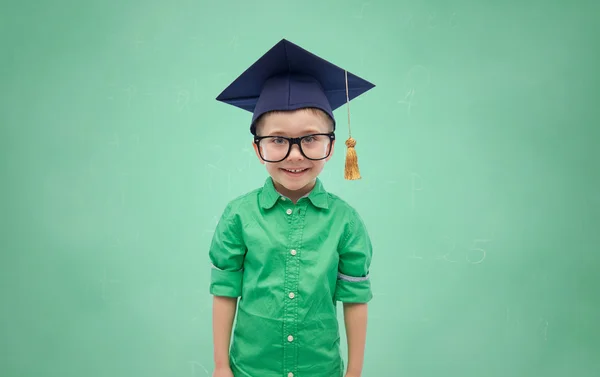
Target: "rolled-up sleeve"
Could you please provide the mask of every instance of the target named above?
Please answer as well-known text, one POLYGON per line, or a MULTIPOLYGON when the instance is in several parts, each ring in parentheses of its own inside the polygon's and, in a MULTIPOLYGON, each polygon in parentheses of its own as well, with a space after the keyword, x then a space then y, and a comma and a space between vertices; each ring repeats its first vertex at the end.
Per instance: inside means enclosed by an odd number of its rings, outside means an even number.
POLYGON ((243 266, 246 249, 241 232, 241 228, 238 218, 229 204, 224 211, 216 227, 212 240, 209 252, 211 267, 210 294, 217 296, 240 297, 242 290, 243 266))
POLYGON ((371 241, 366 226, 358 214, 354 212, 347 226, 344 238, 340 244, 339 255, 338 274, 335 298, 338 301, 352 303, 365 303, 371 300, 373 296, 372 294, 371 283, 369 272, 373 253, 371 241))

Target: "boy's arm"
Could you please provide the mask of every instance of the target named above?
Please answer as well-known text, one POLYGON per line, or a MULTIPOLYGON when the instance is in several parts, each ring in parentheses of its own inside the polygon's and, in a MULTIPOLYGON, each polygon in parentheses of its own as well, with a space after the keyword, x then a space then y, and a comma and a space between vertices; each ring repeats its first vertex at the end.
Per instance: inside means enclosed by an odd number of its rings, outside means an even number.
POLYGON ((215 369, 230 368, 229 351, 233 322, 237 306, 237 298, 220 296, 214 296, 213 301, 213 332, 214 354, 215 369))
POLYGON ((344 303, 344 317, 348 348, 348 358, 347 377, 360 377, 362 372, 366 339, 367 321, 367 303, 344 303))
POLYGON ((358 214, 354 211, 350 220, 346 226, 344 238, 340 241, 339 250, 338 277, 335 295, 336 300, 343 302, 346 332, 348 347, 348 364, 346 377, 360 377, 362 373, 367 333, 367 304, 373 297, 370 278, 370 268, 373 251, 367 228, 358 214))
POLYGON ((233 324, 237 307, 237 300, 242 294, 243 267, 246 249, 242 235, 240 222, 232 206, 228 205, 224 211, 216 227, 209 252, 210 260, 212 264, 210 286, 209 290, 213 297, 213 342, 215 369, 221 371, 220 376, 231 376, 229 352, 233 324))

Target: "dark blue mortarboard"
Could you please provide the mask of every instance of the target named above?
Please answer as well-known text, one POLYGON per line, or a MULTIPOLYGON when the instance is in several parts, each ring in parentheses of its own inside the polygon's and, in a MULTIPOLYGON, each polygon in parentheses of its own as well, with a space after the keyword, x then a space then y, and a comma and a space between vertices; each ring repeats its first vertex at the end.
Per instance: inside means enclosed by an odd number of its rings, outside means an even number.
MULTIPOLYGON (((341 68, 286 40, 282 39, 231 83, 216 99, 222 102, 235 106, 253 113, 250 131, 255 134, 255 121, 262 115, 270 111, 279 110, 293 110, 310 107, 318 108, 326 112, 332 119, 335 125, 334 110, 376 86, 375 85, 341 68)), ((350 138, 346 143, 353 153, 354 140, 350 138)), ((353 178, 348 178, 351 174, 346 174, 348 179, 357 179, 360 173, 356 172, 353 178)))

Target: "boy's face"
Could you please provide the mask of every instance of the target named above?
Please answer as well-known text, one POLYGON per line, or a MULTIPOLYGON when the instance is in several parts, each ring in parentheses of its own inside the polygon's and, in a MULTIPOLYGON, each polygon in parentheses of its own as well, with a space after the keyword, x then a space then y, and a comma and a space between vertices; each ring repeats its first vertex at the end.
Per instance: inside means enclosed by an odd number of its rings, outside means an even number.
MULTIPOLYGON (((260 156, 257 145, 252 143, 260 162, 265 164, 268 172, 272 178, 278 191, 294 200, 304 195, 313 188, 316 178, 321 172, 325 164, 333 155, 334 141, 331 141, 331 152, 326 159, 316 161, 308 159, 303 155, 297 145, 293 145, 286 159, 276 163, 264 161, 260 156), (288 170, 297 170, 302 169, 302 173, 292 173, 288 170)), ((266 114, 257 130, 257 136, 274 136, 297 137, 318 133, 328 133, 332 131, 331 126, 325 115, 303 109, 298 111, 280 112, 266 114)))

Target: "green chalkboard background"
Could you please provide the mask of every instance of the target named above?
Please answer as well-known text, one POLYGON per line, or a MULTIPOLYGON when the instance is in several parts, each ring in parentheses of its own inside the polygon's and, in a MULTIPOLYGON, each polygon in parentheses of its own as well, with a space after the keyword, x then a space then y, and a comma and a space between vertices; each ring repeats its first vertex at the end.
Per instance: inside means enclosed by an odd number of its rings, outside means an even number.
MULTIPOLYGON (((220 91, 280 39, 287 39, 376 84, 376 88, 351 103, 351 125, 363 178, 356 182, 343 180, 344 149, 342 143, 321 177, 327 189, 342 196, 359 210, 371 232, 375 252, 372 270, 373 291, 363 377, 398 376, 425 377, 596 377, 600 375, 600 105, 600 4, 596 1, 341 1, 75 1, 3 1, 0 13, 0 294, 0 375, 8 377, 206 377, 212 373, 211 297, 208 292, 210 268, 207 251, 216 221, 229 199, 262 185, 267 173, 250 150, 249 113, 215 101, 220 91)), ((339 140, 347 139, 346 107, 337 110, 339 140)))

